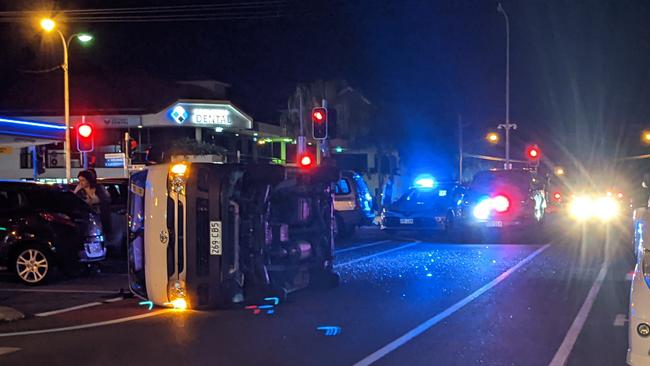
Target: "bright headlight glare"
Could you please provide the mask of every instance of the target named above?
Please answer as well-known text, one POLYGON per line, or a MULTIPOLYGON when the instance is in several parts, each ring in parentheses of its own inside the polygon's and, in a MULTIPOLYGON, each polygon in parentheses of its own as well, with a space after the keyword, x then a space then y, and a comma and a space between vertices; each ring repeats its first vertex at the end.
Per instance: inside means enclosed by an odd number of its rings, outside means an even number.
POLYGON ((491 206, 491 202, 489 198, 486 198, 481 201, 474 207, 473 212, 474 217, 480 220, 484 220, 488 218, 490 214, 491 206))
POLYGON ((615 199, 609 196, 605 196, 598 199, 595 203, 594 212, 597 217, 604 221, 608 221, 617 217, 619 213, 619 206, 615 199))
POLYGON ((592 216, 593 212, 593 204, 592 200, 588 197, 582 197, 578 196, 571 202, 569 210, 572 217, 580 221, 588 220, 592 216))

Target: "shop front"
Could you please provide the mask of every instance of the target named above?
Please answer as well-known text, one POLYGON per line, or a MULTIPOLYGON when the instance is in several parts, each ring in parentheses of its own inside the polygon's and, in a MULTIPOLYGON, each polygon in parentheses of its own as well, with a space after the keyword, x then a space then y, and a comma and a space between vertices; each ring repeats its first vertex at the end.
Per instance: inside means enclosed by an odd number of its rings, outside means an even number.
MULTIPOLYGON (((210 157, 213 161, 232 162, 244 162, 249 161, 285 163, 287 146, 293 143, 293 139, 286 137, 283 129, 277 126, 258 122, 229 101, 181 99, 158 111, 140 114, 103 114, 79 116, 71 116, 72 158, 73 177, 84 167, 84 158, 76 149, 76 126, 85 123, 93 126, 94 150, 86 155, 88 166, 95 168, 101 177, 124 177, 130 167, 168 161, 175 155, 201 155, 210 157)), ((54 139, 41 150, 37 158, 42 159, 45 170, 38 178, 59 179, 65 176, 63 143, 54 139)), ((30 155, 29 150, 22 146, 8 153, 4 158, 15 162, 13 168, 2 170, 2 178, 21 179, 34 177, 31 163, 24 156, 30 155)), ((32 116, 25 119, 41 121, 60 126, 63 122, 62 116, 32 116)), ((0 148, 4 147, 0 139, 0 148)))

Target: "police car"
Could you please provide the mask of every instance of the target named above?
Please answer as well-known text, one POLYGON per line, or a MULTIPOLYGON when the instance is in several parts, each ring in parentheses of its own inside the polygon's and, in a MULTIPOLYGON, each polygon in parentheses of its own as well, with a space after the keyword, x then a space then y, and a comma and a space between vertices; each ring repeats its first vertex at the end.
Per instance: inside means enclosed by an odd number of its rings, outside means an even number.
POLYGON ((414 185, 400 198, 395 202, 382 210, 380 221, 380 229, 392 233, 400 231, 441 231, 450 232, 460 214, 460 205, 464 191, 464 187, 452 182, 437 182, 430 176, 417 177, 414 185))
POLYGON ((494 228, 502 230, 513 227, 528 228, 541 221, 544 217, 547 204, 544 181, 537 177, 536 171, 521 169, 519 170, 493 170, 477 172, 464 198, 462 214, 463 224, 470 229, 494 228))

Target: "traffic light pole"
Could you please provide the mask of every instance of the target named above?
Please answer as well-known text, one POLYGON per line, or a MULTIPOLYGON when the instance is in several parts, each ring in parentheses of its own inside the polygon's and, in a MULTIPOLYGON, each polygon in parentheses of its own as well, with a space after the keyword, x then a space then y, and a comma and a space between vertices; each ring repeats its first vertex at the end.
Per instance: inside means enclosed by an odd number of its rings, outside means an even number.
POLYGON ((505 160, 504 169, 508 170, 512 169, 512 166, 510 158, 510 129, 516 129, 518 125, 510 123, 510 37, 509 18, 506 12, 499 2, 497 9, 497 11, 504 16, 506 29, 506 85, 505 92, 506 114, 505 124, 501 124, 497 127, 505 129, 505 160))

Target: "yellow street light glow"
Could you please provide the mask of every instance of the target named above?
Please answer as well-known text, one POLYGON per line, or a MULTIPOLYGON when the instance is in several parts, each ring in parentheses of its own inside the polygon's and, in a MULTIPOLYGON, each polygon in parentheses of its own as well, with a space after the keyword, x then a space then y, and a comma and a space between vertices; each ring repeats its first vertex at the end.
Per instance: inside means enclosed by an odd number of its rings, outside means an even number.
POLYGON ((561 176, 565 174, 565 172, 563 168, 559 167, 555 169, 555 173, 557 176, 561 176))
POLYGON ((650 131, 648 130, 644 130, 641 137, 644 142, 649 143, 650 143, 650 131))
POLYGON ((51 32, 56 26, 56 25, 55 21, 49 18, 43 18, 40 22, 40 24, 41 28, 45 30, 47 32, 51 32))
POLYGON ((499 139, 499 135, 498 134, 494 132, 491 132, 486 135, 486 139, 491 143, 498 143, 499 139))
POLYGON ((82 33, 77 35, 77 39, 82 42, 85 43, 93 40, 94 37, 91 35, 86 33, 82 33))
POLYGON ((176 175, 183 176, 186 174, 188 166, 184 163, 176 163, 178 164, 174 164, 171 168, 171 172, 176 175))

